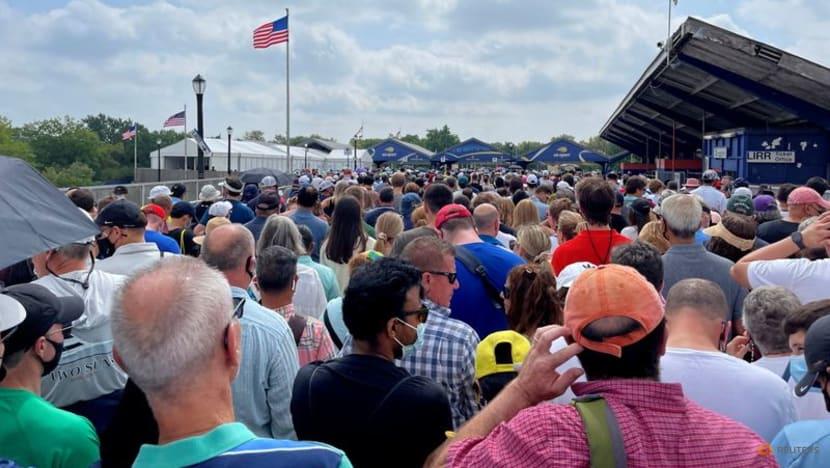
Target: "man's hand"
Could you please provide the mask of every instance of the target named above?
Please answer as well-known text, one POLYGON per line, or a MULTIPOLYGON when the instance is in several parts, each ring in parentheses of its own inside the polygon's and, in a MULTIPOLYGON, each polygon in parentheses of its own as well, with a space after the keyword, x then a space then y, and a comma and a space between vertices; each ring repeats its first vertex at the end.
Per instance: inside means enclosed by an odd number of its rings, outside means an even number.
POLYGON ((744 334, 736 336, 727 344, 726 349, 726 353, 731 356, 735 357, 739 359, 743 359, 749 349, 750 338, 745 332, 744 334))
POLYGON ((564 393, 577 378, 583 374, 582 370, 578 368, 568 369, 563 375, 557 372, 558 367, 583 350, 582 346, 574 343, 554 353, 550 352, 551 344, 555 339, 571 335, 569 329, 556 325, 553 325, 537 329, 533 339, 533 346, 524 361, 517 377, 511 385, 515 389, 517 395, 523 399, 524 407, 528 407, 543 401, 552 399, 564 393))
POLYGON ((826 247, 830 241, 830 211, 828 211, 819 216, 817 220, 811 224, 801 233, 804 244, 807 248, 826 247))

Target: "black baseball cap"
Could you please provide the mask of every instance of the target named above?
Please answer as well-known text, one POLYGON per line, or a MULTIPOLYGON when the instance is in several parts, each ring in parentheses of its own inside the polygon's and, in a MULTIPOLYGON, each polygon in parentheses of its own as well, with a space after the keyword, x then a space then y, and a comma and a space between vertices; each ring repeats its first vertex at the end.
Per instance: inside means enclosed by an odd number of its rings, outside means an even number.
POLYGON ((185 201, 181 201, 174 204, 169 215, 173 218, 180 218, 186 215, 192 216, 190 217, 195 219, 195 210, 193 206, 190 202, 185 201))
POLYGON ((279 198, 277 193, 273 192, 263 192, 259 197, 256 207, 257 209, 265 211, 273 210, 279 207, 279 198))
POLYGON ((111 226, 125 228, 142 228, 146 226, 147 222, 146 217, 135 203, 127 200, 118 200, 106 206, 98 215, 95 221, 99 226, 111 226))
POLYGON ((1 292, 19 302, 26 309, 26 318, 18 326, 16 330, 5 342, 6 354, 28 349, 55 324, 68 325, 79 318, 84 313, 84 302, 79 296, 73 296, 57 297, 45 287, 35 284, 28 283, 11 286, 1 292))
POLYGON ((804 353, 807 366, 807 372, 803 378, 798 382, 794 390, 797 396, 804 396, 816 382, 819 375, 825 373, 827 367, 830 366, 830 316, 825 316, 814 322, 809 328, 806 334, 804 344, 805 348, 804 353))
POLYGON ((114 187, 113 192, 114 195, 125 195, 129 192, 125 186, 120 185, 114 187))
POLYGON ((186 191, 186 187, 184 184, 180 183, 176 183, 171 186, 171 192, 172 196, 178 197, 180 198, 186 191))

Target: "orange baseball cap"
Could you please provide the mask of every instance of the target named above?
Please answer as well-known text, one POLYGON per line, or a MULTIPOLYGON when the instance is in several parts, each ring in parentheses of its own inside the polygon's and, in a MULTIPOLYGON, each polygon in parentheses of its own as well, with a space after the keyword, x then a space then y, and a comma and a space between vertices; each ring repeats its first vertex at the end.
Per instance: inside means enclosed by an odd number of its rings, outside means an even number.
POLYGON ((613 264, 609 264, 586 270, 579 275, 573 283, 567 295, 564 311, 564 326, 570 329, 573 340, 585 348, 594 351, 621 357, 623 347, 638 342, 656 328, 664 318, 664 307, 659 294, 651 283, 631 267, 613 264), (582 336, 582 330, 588 325, 599 319, 620 316, 635 320, 642 327, 624 335, 607 338, 600 342, 594 341, 582 336))

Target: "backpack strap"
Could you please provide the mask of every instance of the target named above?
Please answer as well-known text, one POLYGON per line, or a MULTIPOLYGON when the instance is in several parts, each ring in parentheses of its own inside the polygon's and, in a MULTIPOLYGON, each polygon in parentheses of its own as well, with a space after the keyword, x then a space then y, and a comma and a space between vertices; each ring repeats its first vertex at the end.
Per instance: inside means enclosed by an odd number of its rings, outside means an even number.
POLYGON ((185 254, 185 244, 184 242, 185 228, 181 228, 180 234, 179 237, 179 244, 182 254, 185 254))
POLYGON ((343 345, 332 324, 329 318, 327 309, 323 314, 323 321, 326 327, 333 342, 338 349, 342 349, 343 345))
POLYGON ((495 308, 500 309, 504 308, 503 300, 501 296, 501 292, 502 288, 494 283, 484 266, 474 254, 463 245, 458 245, 456 248, 456 256, 466 268, 480 279, 484 287, 486 293, 495 308))
POLYGON ((614 414, 610 409, 607 403, 601 396, 595 394, 573 399, 572 404, 577 410, 581 416, 588 441, 591 464, 591 468, 623 468, 627 466, 627 456, 618 422, 614 414))
POLYGON ((293 314, 288 321, 288 324, 293 334, 294 339, 296 345, 299 345, 301 338, 306 326, 307 322, 306 318, 298 314, 293 314))

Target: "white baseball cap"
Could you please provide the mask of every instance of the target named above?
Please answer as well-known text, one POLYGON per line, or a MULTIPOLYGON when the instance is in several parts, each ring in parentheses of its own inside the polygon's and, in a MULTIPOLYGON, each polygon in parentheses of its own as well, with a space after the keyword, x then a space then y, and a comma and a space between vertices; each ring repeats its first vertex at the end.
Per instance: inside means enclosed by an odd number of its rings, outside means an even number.
POLYGON ((154 186, 150 191, 148 199, 152 199, 160 195, 164 195, 171 196, 171 191, 169 187, 163 185, 154 186))
POLYGON ((220 201, 212 204, 210 207, 208 212, 210 216, 223 217, 227 217, 230 212, 232 208, 232 204, 227 201, 220 201))
POLYGON ((276 179, 272 176, 264 176, 260 183, 260 187, 264 188, 269 187, 276 187, 277 183, 276 179))
POLYGON ((570 288, 573 283, 580 274, 587 270, 596 268, 595 264, 588 262, 576 262, 578 263, 573 263, 565 267, 556 278, 556 282, 557 290, 561 290, 563 288, 570 288))
POLYGON ((24 306, 19 302, 11 297, 4 294, 0 294, 0 332, 8 330, 22 323, 26 316, 26 312, 24 306))

